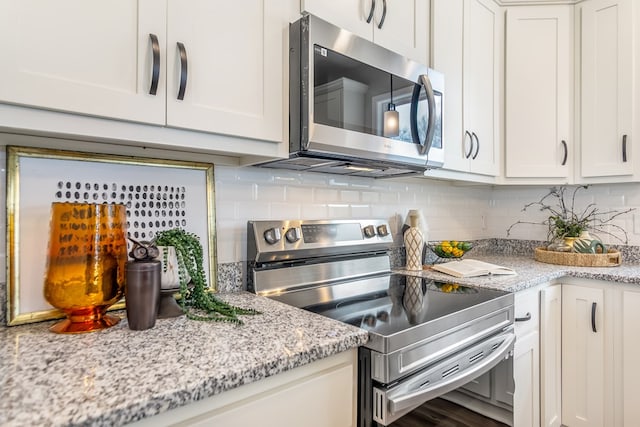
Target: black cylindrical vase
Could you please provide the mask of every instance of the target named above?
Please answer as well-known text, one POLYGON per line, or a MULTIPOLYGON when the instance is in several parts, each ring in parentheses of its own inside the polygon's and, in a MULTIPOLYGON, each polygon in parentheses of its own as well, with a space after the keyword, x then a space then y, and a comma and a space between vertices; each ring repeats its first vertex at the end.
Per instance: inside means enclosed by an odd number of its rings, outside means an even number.
POLYGON ((127 263, 126 274, 125 302, 129 328, 133 330, 143 330, 151 328, 155 325, 160 302, 161 280, 161 261, 150 260, 148 261, 130 261, 127 263))

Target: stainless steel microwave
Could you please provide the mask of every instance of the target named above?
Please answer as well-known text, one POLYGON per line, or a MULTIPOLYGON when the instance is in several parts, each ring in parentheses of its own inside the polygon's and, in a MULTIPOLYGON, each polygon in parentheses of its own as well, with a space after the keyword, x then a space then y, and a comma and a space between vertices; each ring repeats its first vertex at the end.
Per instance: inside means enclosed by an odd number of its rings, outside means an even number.
POLYGON ((426 169, 442 167, 444 158, 444 144, 442 139, 444 91, 444 75, 423 65, 332 25, 312 15, 307 15, 290 25, 290 101, 289 158, 262 165, 273 167, 373 177, 390 177, 411 174, 422 174, 426 169))

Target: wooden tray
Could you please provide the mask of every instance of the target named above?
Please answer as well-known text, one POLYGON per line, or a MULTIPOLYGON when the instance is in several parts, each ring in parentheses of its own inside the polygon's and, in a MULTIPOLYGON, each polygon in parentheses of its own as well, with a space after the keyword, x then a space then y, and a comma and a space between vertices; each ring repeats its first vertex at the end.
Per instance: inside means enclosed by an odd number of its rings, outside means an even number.
POLYGON ((610 250, 604 254, 588 254, 569 252, 563 252, 549 251, 544 248, 536 248, 534 258, 536 261, 553 264, 573 266, 600 267, 610 267, 622 265, 622 257, 620 252, 615 250, 610 250))

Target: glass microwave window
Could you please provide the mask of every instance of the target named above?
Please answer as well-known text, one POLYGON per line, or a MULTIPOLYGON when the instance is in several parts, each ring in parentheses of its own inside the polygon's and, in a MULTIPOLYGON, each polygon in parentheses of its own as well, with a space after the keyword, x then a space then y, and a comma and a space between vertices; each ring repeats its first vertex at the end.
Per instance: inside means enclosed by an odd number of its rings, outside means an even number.
MULTIPOLYGON (((314 91, 313 119, 315 123, 384 137, 384 113, 392 108, 398 112, 399 126, 398 136, 387 136, 395 140, 408 143, 415 143, 412 137, 410 115, 413 92, 416 87, 420 89, 417 110, 417 124, 420 143, 424 143, 428 124, 428 103, 426 93, 422 86, 318 45, 314 45, 313 77, 314 91)), ((436 91, 436 124, 433 147, 442 148, 441 128, 442 106, 442 95, 436 91)))
MULTIPOLYGON (((394 76, 391 84, 392 75, 387 72, 358 61, 315 44, 314 49, 314 112, 313 117, 315 123, 331 126, 373 135, 383 136, 383 113, 395 96, 395 91, 413 90, 414 83, 410 81, 394 76), (394 93, 390 92, 392 84, 394 93)), ((408 142, 412 142, 409 134, 408 142)))

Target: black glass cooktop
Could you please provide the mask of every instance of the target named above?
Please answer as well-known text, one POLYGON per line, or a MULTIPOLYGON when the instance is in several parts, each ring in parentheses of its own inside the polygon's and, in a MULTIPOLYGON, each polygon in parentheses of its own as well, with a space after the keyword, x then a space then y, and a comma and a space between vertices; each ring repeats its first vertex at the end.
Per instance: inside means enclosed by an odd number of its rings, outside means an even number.
MULTIPOLYGON (((419 277, 390 273, 388 289, 316 306, 306 307, 307 310, 362 328, 373 334, 383 337, 390 337, 416 328, 423 327, 431 322, 448 317, 455 318, 455 325, 478 315, 477 308, 504 297, 511 297, 505 304, 512 303, 512 295, 507 292, 483 288, 461 285, 454 282, 441 282, 419 277)), ((493 306, 486 309, 493 310, 493 306)))

